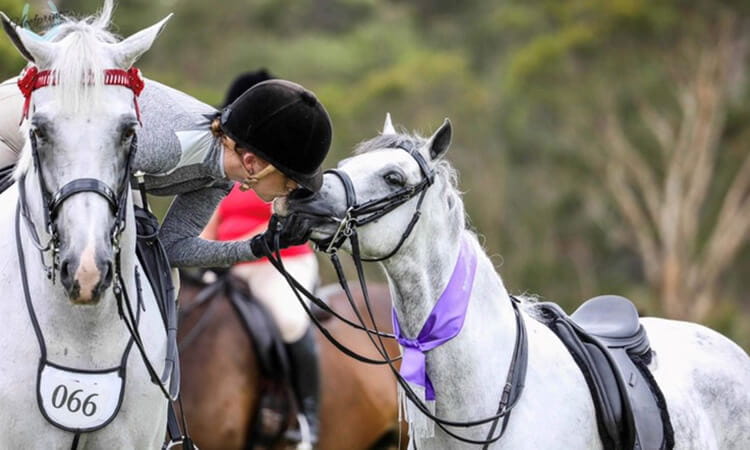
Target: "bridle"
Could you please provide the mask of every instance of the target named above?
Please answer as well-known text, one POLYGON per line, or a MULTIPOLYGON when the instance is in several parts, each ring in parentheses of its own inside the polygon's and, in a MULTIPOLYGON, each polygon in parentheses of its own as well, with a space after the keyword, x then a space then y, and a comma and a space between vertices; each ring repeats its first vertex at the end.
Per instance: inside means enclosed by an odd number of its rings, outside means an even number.
POLYGON ((434 183, 434 171, 430 168, 422 155, 414 147, 412 143, 408 141, 400 144, 399 148, 403 149, 413 157, 418 164, 423 177, 417 184, 404 187, 381 198, 358 204, 356 198, 356 193, 351 179, 346 172, 336 169, 331 169, 324 172, 334 174, 343 184, 345 191, 347 206, 344 218, 328 217, 340 223, 333 236, 324 243, 320 244, 321 250, 331 254, 341 247, 347 238, 351 237, 355 232, 356 228, 368 224, 381 218, 418 195, 419 197, 415 211, 410 221, 395 248, 383 257, 375 258, 362 258, 362 261, 373 262, 383 261, 395 255, 409 236, 421 216, 421 207, 428 187, 434 183))
MULTIPOLYGON (((175 363, 169 351, 163 374, 159 376, 147 356, 146 350, 138 330, 137 312, 133 309, 121 271, 121 251, 120 238, 126 227, 127 206, 130 193, 130 180, 133 163, 137 150, 137 135, 133 134, 126 158, 125 168, 117 186, 112 187, 100 180, 92 178, 81 178, 72 180, 53 193, 49 190, 43 174, 36 136, 32 129, 30 139, 33 164, 37 175, 41 194, 44 229, 49 234, 49 240, 43 244, 29 210, 25 186, 26 173, 19 178, 19 213, 26 223, 34 245, 39 251, 48 278, 54 283, 59 266, 60 239, 56 219, 62 205, 66 200, 79 193, 94 193, 102 197, 107 201, 114 216, 114 221, 109 233, 114 255, 114 274, 112 284, 112 290, 117 301, 118 311, 141 355, 151 379, 160 389, 168 399, 175 400, 179 391, 179 381, 171 383, 171 387, 165 387, 175 363), (48 251, 51 255, 50 265, 45 264, 44 256, 48 251)), ((53 71, 40 71, 35 67, 30 65, 22 74, 18 81, 18 85, 26 100, 22 120, 28 116, 31 93, 37 89, 57 84, 53 71)), ((129 70, 113 69, 105 70, 104 84, 122 86, 133 90, 136 115, 140 122, 140 114, 137 99, 145 85, 138 69, 133 68, 129 70)), ((142 307, 141 288, 138 289, 137 309, 142 307)), ((136 270, 136 285, 140 286, 139 274, 136 270)), ((24 287, 28 298, 28 285, 24 287)), ((20 236, 17 230, 17 238, 20 242, 20 236)))
MULTIPOLYGON (((79 193, 92 192, 104 198, 108 203, 115 219, 110 232, 110 240, 116 255, 120 253, 120 236, 125 228, 126 209, 129 192, 129 182, 132 165, 137 149, 137 136, 133 135, 127 156, 125 169, 118 185, 114 189, 100 180, 92 178, 81 178, 70 181, 55 192, 51 194, 44 179, 36 136, 31 129, 29 135, 33 162, 38 178, 42 201, 44 229, 50 237, 46 244, 42 244, 28 209, 24 184, 25 174, 21 176, 19 182, 21 213, 32 235, 32 241, 42 255, 42 263, 50 280, 55 281, 55 274, 59 268, 59 256, 60 244, 56 218, 62 204, 69 198, 79 193), (52 252, 49 266, 44 263, 43 254, 48 251, 52 252)), ((56 85, 58 80, 52 70, 39 71, 36 66, 30 66, 22 72, 17 83, 25 99, 21 121, 28 118, 32 93, 39 88, 56 85)), ((135 67, 129 70, 111 69, 105 71, 104 85, 116 85, 126 87, 133 91, 136 115, 140 123, 140 112, 137 99, 145 85, 139 70, 135 67)), ((117 256, 114 261, 120 261, 117 256)))
POLYGON ((412 156, 420 167, 422 178, 417 184, 404 187, 381 198, 358 204, 352 179, 345 172, 337 169, 326 171, 337 177, 344 186, 347 205, 344 217, 323 217, 339 225, 332 238, 318 244, 318 248, 329 254, 340 282, 360 323, 357 328, 363 329, 383 360, 373 360, 356 354, 335 339, 312 314, 309 308, 300 296, 300 292, 321 308, 333 312, 328 306, 306 290, 286 272, 276 245, 276 254, 268 257, 271 263, 284 275, 313 322, 334 345, 348 355, 366 363, 387 364, 407 397, 418 410, 433 421, 444 432, 457 440, 471 444, 481 445, 485 448, 501 439, 504 434, 512 410, 519 400, 524 387, 528 356, 528 341, 525 325, 518 306, 520 301, 511 296, 511 303, 515 312, 517 330, 513 353, 496 414, 482 419, 464 422, 453 421, 436 416, 401 375, 393 363, 399 358, 390 358, 382 338, 397 338, 393 335, 381 332, 377 327, 367 289, 362 261, 384 261, 397 253, 413 230, 421 215, 421 207, 427 190, 434 182, 435 173, 428 165, 421 153, 409 142, 397 145, 412 156), (396 247, 385 256, 374 258, 361 258, 357 228, 379 219, 417 196, 419 196, 415 210, 396 247), (348 239, 351 244, 351 253, 373 330, 368 329, 355 304, 338 255, 338 250, 348 239), (471 439, 451 431, 447 427, 469 428, 492 423, 485 440, 471 439), (496 434, 497 424, 502 421, 500 429, 496 434))
POLYGON ((42 255, 42 263, 48 278, 55 282, 55 275, 59 268, 60 238, 56 220, 61 205, 69 198, 79 193, 91 192, 99 195, 107 201, 114 216, 114 221, 109 233, 111 242, 116 256, 114 261, 119 261, 120 247, 120 237, 126 226, 126 216, 129 191, 129 180, 132 164, 137 148, 137 140, 134 134, 127 156, 125 170, 117 187, 117 191, 100 180, 92 178, 81 178, 73 180, 67 183, 54 193, 50 192, 44 179, 35 133, 31 130, 30 138, 33 164, 38 178, 42 201, 44 229, 49 234, 49 240, 43 245, 28 209, 27 197, 24 183, 26 175, 22 175, 19 180, 19 198, 21 213, 31 233, 33 243, 42 255), (47 251, 51 251, 51 261, 49 265, 45 265, 43 256, 47 251))
MULTIPOLYGON (((130 298, 122 274, 120 237, 125 229, 133 163, 137 150, 137 133, 132 136, 122 176, 117 186, 113 187, 96 178, 80 178, 72 180, 53 193, 49 189, 44 178, 35 132, 30 130, 30 142, 33 162, 40 188, 44 225, 44 230, 49 234, 49 240, 43 244, 28 208, 25 186, 26 173, 19 178, 19 196, 16 233, 24 291, 29 310, 33 312, 21 245, 20 227, 17 222, 23 216, 33 244, 39 251, 47 277, 55 284, 55 274, 59 269, 60 238, 56 221, 59 210, 66 200, 79 193, 95 193, 106 200, 114 216, 114 221, 109 233, 114 255, 112 290, 117 302, 118 315, 125 325, 131 337, 128 350, 133 343, 138 350, 151 380, 160 390, 169 402, 167 428, 170 441, 163 448, 169 448, 181 443, 185 449, 196 448, 188 435, 184 412, 181 408, 183 434, 181 432, 173 402, 179 402, 179 376, 176 337, 176 319, 164 318, 167 335, 167 346, 163 372, 160 377, 148 356, 138 328, 141 310, 146 310, 143 303, 140 274, 136 266, 135 281, 137 296, 135 307, 130 298), (51 263, 45 265, 44 254, 51 252, 51 263)), ((122 86, 131 90, 137 120, 142 126, 138 97, 146 85, 139 70, 133 67, 129 70, 109 69, 104 71, 104 85, 122 86)), ((37 89, 58 84, 54 71, 40 71, 31 65, 19 77, 18 86, 25 98, 22 121, 28 117, 32 93, 37 89)), ((37 338, 43 353, 45 345, 41 330, 32 312, 32 320, 37 338)), ((137 174, 145 206, 145 188, 142 183, 143 177, 137 174)), ((78 438, 77 434, 72 448, 77 448, 78 438)))

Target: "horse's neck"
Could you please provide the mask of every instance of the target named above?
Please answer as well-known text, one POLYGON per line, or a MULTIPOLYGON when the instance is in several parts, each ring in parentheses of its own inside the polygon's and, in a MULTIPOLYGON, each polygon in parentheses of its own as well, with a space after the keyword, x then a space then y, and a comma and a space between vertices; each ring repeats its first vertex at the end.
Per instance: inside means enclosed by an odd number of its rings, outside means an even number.
POLYGON ((476 273, 463 327, 456 337, 427 353, 426 368, 436 394, 435 412, 440 416, 460 420, 470 420, 489 416, 495 413, 512 355, 516 332, 515 315, 505 288, 490 261, 473 235, 467 231, 462 231, 459 238, 454 237, 442 243, 433 240, 432 245, 425 246, 428 253, 437 252, 443 255, 422 255, 432 257, 418 261, 412 261, 419 254, 411 251, 388 272, 391 279, 394 305, 398 313, 402 331, 408 338, 414 338, 420 331, 426 318, 448 283, 457 260, 461 239, 466 239, 477 257, 476 273))
POLYGON ((458 253, 460 244, 456 241, 452 242, 446 241, 439 245, 413 245, 406 248, 397 255, 384 262, 384 266, 389 279, 395 308, 400 320, 400 324, 405 335, 413 337, 418 334, 425 320, 430 313, 436 301, 444 289, 451 275, 458 253))
POLYGON ((451 278, 456 264, 462 240, 466 240, 471 250, 477 257, 476 275, 469 305, 470 309, 486 308, 498 319, 514 320, 507 293, 502 282, 474 236, 466 230, 461 230, 449 238, 437 239, 433 236, 419 238, 430 241, 422 243, 417 242, 405 247, 403 251, 383 263, 389 280, 394 300, 394 306, 400 319, 400 325, 405 335, 413 337, 418 333, 451 278))
POLYGON ((440 240, 432 239, 431 244, 410 248, 385 263, 392 291, 393 300, 403 334, 411 338, 415 338, 449 282, 457 260, 462 238, 477 256, 476 273, 464 325, 458 336, 429 354, 444 355, 448 352, 460 353, 462 359, 479 355, 486 351, 486 345, 499 346, 508 346, 508 352, 493 352, 510 354, 515 333, 515 316, 506 290, 490 261, 473 235, 464 230, 450 239, 440 240), (459 342, 468 344, 467 348, 461 348, 451 342, 459 342))
MULTIPOLYGON (((59 272, 55 274, 54 282, 47 278, 40 254, 33 242, 26 222, 21 218, 20 230, 29 289, 36 316, 43 334, 49 359, 54 362, 84 368, 96 367, 101 368, 116 366, 130 337, 118 314, 117 303, 111 288, 106 291, 97 305, 88 306, 74 305, 69 300, 59 279, 59 272)), ((134 243, 135 231, 132 214, 129 214, 127 227, 121 236, 122 248, 121 262, 123 279, 134 306, 137 297, 134 281, 134 266, 135 256, 134 243)), ((45 230, 38 182, 31 172, 24 180, 29 211, 42 244, 49 241, 49 235, 45 230)), ((49 265, 51 258, 49 250, 43 254, 44 264, 49 265)), ((26 307, 21 298, 19 303, 26 307)))

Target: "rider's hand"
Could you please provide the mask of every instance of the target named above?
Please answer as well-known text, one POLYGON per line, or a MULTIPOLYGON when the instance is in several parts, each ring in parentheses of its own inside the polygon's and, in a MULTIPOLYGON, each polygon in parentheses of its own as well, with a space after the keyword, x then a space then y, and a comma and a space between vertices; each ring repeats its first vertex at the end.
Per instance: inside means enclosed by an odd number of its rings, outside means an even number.
POLYGON ((296 245, 300 245, 308 241, 312 231, 311 222, 307 217, 295 214, 285 217, 281 217, 275 214, 271 218, 268 228, 266 231, 252 238, 250 242, 251 250, 256 257, 267 256, 276 250, 276 244, 278 241, 278 249, 281 249, 296 245))

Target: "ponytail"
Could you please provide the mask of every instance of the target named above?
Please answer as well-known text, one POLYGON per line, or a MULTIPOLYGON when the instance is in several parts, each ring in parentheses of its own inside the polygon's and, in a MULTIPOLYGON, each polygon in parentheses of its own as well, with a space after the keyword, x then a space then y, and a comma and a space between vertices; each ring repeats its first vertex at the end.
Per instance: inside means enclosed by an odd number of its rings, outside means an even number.
POLYGON ((212 121, 210 125, 210 130, 214 137, 220 137, 224 135, 224 133, 221 127, 221 122, 220 117, 215 117, 212 121))

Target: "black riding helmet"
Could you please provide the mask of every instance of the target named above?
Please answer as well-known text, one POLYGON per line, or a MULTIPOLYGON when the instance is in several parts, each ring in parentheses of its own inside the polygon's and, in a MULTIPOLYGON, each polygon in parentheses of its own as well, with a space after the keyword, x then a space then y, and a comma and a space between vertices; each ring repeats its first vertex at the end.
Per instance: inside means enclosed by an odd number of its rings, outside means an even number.
POLYGON ((221 127, 224 133, 236 142, 239 147, 247 148, 272 164, 280 171, 306 189, 317 192, 322 184, 322 164, 329 150, 332 136, 332 127, 330 119, 325 109, 312 92, 297 84, 289 81, 275 79, 259 83, 249 89, 224 109, 221 114, 221 127))

